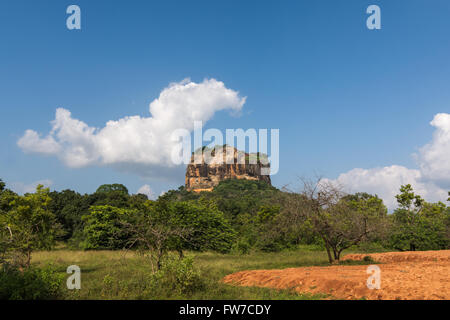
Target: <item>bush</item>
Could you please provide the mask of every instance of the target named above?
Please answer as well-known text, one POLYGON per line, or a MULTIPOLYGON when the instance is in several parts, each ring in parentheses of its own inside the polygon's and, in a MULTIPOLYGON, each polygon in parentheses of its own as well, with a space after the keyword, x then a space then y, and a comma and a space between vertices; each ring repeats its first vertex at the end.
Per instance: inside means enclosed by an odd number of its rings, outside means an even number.
POLYGON ((192 201, 188 202, 176 202, 171 205, 173 212, 173 220, 175 225, 183 229, 189 230, 188 234, 174 242, 174 249, 179 251, 184 250, 189 250, 200 251, 211 250, 223 253, 227 253, 231 250, 232 244, 235 238, 235 233, 230 224, 225 218, 223 213, 219 211, 214 203, 209 201, 199 201, 198 203, 192 201))
POLYGON ((203 281, 199 270, 194 265, 194 258, 189 256, 182 259, 172 257, 168 257, 165 261, 161 270, 155 274, 160 286, 178 294, 188 295, 193 293, 203 286, 203 281))
POLYGON ((22 271, 11 266, 5 265, 0 271, 0 300, 44 300, 62 298, 62 286, 64 275, 58 274, 55 269, 51 266, 44 268, 39 268, 31 267, 22 271))
POLYGON ((189 256, 181 259, 173 255, 167 257, 163 260, 162 267, 159 271, 152 273, 146 272, 134 274, 132 278, 123 279, 123 275, 119 274, 114 271, 107 275, 103 279, 103 285, 101 293, 102 298, 107 299, 183 299, 188 298, 200 290, 204 288, 205 284, 199 270, 195 267, 193 258, 189 256))
POLYGON ((87 250, 98 249, 120 249, 124 248, 129 238, 129 234, 124 230, 120 221, 126 217, 131 212, 128 210, 115 207, 108 205, 104 205, 100 206, 91 206, 88 213, 81 218, 85 222, 83 233, 84 240, 81 244, 82 248, 87 250))
POLYGON ((251 249, 251 245, 247 239, 240 239, 234 243, 232 248, 232 252, 237 254, 241 254, 246 255, 244 254, 249 254, 251 249))
POLYGON ((277 239, 279 241, 261 241, 257 243, 257 248, 263 252, 279 252, 283 250, 288 249, 293 246, 288 243, 283 243, 282 238, 281 240, 277 239))

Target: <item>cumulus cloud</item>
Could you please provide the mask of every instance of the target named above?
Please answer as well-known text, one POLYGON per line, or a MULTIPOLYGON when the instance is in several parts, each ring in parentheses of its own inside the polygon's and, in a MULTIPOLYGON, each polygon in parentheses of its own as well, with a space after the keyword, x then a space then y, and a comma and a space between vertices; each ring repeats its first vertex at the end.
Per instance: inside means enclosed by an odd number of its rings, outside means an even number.
POLYGON ((396 165, 392 166, 368 169, 356 168, 339 175, 337 179, 328 181, 334 182, 343 187, 346 192, 350 193, 363 192, 367 192, 371 194, 377 194, 384 202, 391 212, 397 205, 395 195, 399 194, 399 189, 401 185, 410 184, 416 192, 429 201, 445 201, 447 192, 439 187, 431 181, 423 181, 422 173, 418 170, 413 169, 409 169, 405 167, 396 165))
POLYGON ((199 84, 186 79, 178 83, 172 83, 160 93, 159 97, 151 102, 149 107, 150 117, 130 116, 117 120, 108 121, 103 128, 91 127, 83 121, 73 118, 70 111, 62 108, 57 108, 55 120, 51 122, 52 128, 49 134, 43 137, 33 130, 27 130, 18 142, 18 146, 25 152, 55 155, 69 167, 77 168, 94 165, 109 165, 125 170, 143 173, 149 172, 153 174, 161 168, 173 167, 171 155, 177 142, 172 139, 172 133, 179 128, 191 132, 194 128, 194 121, 207 122, 217 111, 228 110, 238 113, 246 102, 246 97, 241 97, 238 92, 225 87, 224 83, 213 79, 206 79, 199 84))
POLYGON ((436 114, 430 124, 436 128, 431 142, 420 149, 420 152, 418 158, 419 165, 425 179, 434 181, 443 187, 450 187, 450 114, 444 113, 436 114))
POLYGON ((155 195, 155 194, 151 188, 148 184, 146 184, 139 188, 139 191, 138 189, 137 194, 143 194, 149 197, 147 198, 152 200, 156 198, 155 195))
POLYGON ((382 198, 389 209, 391 211, 397 207, 395 195, 399 193, 400 185, 411 184, 416 192, 422 196, 428 201, 440 201, 445 202, 447 198, 447 193, 450 188, 450 114, 441 113, 436 115, 430 124, 436 128, 431 142, 420 149, 420 153, 416 157, 419 169, 411 169, 399 165, 395 165, 379 168, 364 169, 360 168, 356 168, 339 175, 337 179, 333 180, 326 179, 327 181, 335 183, 343 187, 345 191, 350 193, 361 192, 366 192, 377 195, 382 198))
POLYGON ((60 150, 60 145, 56 142, 52 136, 48 136, 44 138, 41 138, 38 133, 32 130, 26 130, 24 135, 18 142, 19 147, 26 152, 31 152, 29 153, 36 152, 46 154, 57 154, 60 150))
POLYGON ((9 185, 10 189, 19 194, 32 193, 36 191, 36 187, 41 184, 42 185, 47 188, 51 186, 53 183, 53 181, 48 179, 44 179, 27 184, 22 182, 13 182, 9 185))

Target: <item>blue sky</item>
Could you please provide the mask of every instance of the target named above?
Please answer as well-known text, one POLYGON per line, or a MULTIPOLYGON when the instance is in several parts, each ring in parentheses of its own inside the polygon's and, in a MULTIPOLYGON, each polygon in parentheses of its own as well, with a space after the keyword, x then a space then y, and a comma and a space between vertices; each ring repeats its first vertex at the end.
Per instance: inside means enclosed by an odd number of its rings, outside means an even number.
POLYGON ((19 191, 38 181, 50 180, 52 188, 59 190, 69 188, 82 192, 92 192, 102 183, 125 183, 133 193, 147 183, 156 194, 184 184, 184 168, 171 170, 173 174, 152 177, 106 165, 90 165, 73 169, 53 155, 26 152, 16 144, 26 130, 31 129, 44 136, 48 134, 57 108, 69 109, 73 116, 91 127, 103 128, 108 121, 135 115, 149 117, 149 105, 171 83, 188 78, 199 84, 205 79, 215 79, 247 99, 238 118, 225 110, 216 112, 205 128, 280 128, 280 172, 271 178, 275 186, 295 183, 297 176, 312 176, 316 173, 343 183, 354 180, 361 181, 353 186, 390 196, 400 181, 413 183, 433 201, 442 199, 442 191, 450 189, 449 146, 447 136, 437 141, 435 136, 448 133, 450 106, 450 2, 445 0, 371 1, 354 0, 342 1, 36 1, 1 0, 0 5, 0 150, 0 177, 19 191), (82 30, 66 29, 66 9, 71 3, 81 7, 82 30), (382 30, 368 30, 366 8, 372 4, 380 5, 382 30), (386 180, 390 190, 381 190, 380 176, 399 176, 395 181, 386 180), (407 170, 388 173, 374 170, 394 165, 407 170), (356 168, 369 170, 362 179, 359 172, 338 178, 356 168), (434 126, 429 124, 438 114, 442 114, 434 126), (366 183, 373 175, 378 179, 375 184, 366 183), (431 155, 435 149, 443 151, 436 157, 431 155))

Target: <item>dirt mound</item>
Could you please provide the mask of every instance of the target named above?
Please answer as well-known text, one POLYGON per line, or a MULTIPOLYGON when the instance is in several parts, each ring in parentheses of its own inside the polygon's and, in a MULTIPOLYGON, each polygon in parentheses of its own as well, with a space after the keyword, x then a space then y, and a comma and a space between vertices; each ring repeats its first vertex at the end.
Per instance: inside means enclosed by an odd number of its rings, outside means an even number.
POLYGON ((363 260, 365 256, 370 256, 374 261, 382 263, 388 263, 411 262, 445 262, 450 263, 450 250, 442 250, 440 251, 425 251, 403 252, 389 252, 385 253, 365 254, 349 254, 343 257, 343 260, 363 260))
MULTIPOLYGON (((366 282, 368 277, 367 266, 362 265, 354 266, 341 266, 291 268, 280 270, 262 270, 242 271, 226 276, 222 282, 244 286, 255 286, 282 289, 293 289, 300 293, 323 293, 339 299, 434 299, 450 299, 450 250, 444 251, 413 252, 369 254, 373 259, 383 263, 378 265, 381 271, 381 288, 372 290, 367 288, 366 282)), ((362 255, 349 255, 344 257, 345 259, 362 260, 367 254, 362 255)))

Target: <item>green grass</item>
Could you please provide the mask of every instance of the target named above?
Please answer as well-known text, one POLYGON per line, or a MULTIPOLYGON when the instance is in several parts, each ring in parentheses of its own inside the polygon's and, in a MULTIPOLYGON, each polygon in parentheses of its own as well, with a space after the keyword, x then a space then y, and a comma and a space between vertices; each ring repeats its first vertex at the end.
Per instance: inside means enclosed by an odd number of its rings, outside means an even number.
MULTIPOLYGON (((238 271, 260 269, 281 269, 293 267, 312 266, 323 266, 328 265, 326 253, 311 247, 302 247, 297 250, 269 253, 256 252, 247 255, 208 253, 187 253, 195 257, 195 264, 199 269, 204 282, 201 288, 189 294, 183 294, 163 291, 155 298, 160 299, 276 299, 288 300, 307 299, 320 299, 326 297, 325 295, 311 295, 299 294, 291 290, 281 290, 253 287, 243 287, 224 284, 219 281, 225 276, 238 271)), ((78 265, 81 269, 81 290, 67 290, 66 299, 149 299, 149 294, 143 288, 151 271, 151 267, 144 259, 129 251, 73 251, 62 249, 51 251, 33 253, 33 264, 37 266, 52 264, 67 277, 66 268, 70 265, 78 265)))

